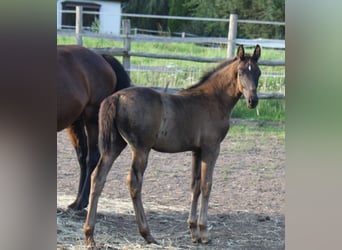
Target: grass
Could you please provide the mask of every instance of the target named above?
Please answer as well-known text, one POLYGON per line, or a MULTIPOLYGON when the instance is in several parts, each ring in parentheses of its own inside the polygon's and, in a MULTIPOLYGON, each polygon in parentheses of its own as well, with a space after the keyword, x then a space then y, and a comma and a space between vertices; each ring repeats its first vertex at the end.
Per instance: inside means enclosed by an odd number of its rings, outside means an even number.
POLYGON ((285 122, 285 100, 281 100, 277 99, 274 100, 270 99, 271 100, 260 99, 258 105, 256 109, 248 109, 246 106, 245 100, 241 98, 234 108, 232 112, 232 118, 239 118, 260 121, 274 121, 285 122))
MULTIPOLYGON (((201 63, 178 60, 172 60, 136 57, 131 57, 131 63, 134 67, 130 73, 131 78, 134 85, 143 86, 155 86, 164 87, 167 85, 174 88, 186 88, 196 83, 204 73, 216 65, 215 63, 201 63), (153 71, 141 68, 147 66, 154 66, 153 71)), ((201 57, 222 58, 226 58, 226 48, 219 47, 211 48, 188 43, 172 43, 132 42, 131 46, 131 50, 137 52, 144 52, 164 54, 169 54, 188 55, 201 57)), ((242 99, 233 110, 232 117, 253 120, 278 121, 282 122, 285 121, 285 100, 260 100, 257 109, 249 110, 242 99)), ((258 91, 263 93, 272 92, 285 92, 285 84, 284 79, 285 71, 285 67, 281 66, 276 67, 264 66, 260 66, 262 73, 259 83, 258 91)), ((123 48, 122 41, 112 41, 103 39, 83 37, 83 46, 92 48, 99 47, 110 47, 123 48)), ((281 50, 263 48, 262 53, 261 60, 285 60, 285 52, 281 50)), ((74 37, 67 37, 57 36, 57 44, 75 44, 76 41, 74 37)), ((252 48, 246 48, 246 53, 253 53, 252 48)), ((122 57, 117 58, 122 62, 122 57)))
POLYGON ((229 131, 229 136, 238 139, 239 136, 245 137, 246 135, 251 136, 257 136, 262 138, 264 136, 273 136, 281 140, 285 140, 285 133, 284 124, 278 125, 280 126, 276 126, 269 124, 263 124, 261 123, 252 127, 250 124, 240 124, 232 126, 229 131))
MULTIPOLYGON (((234 147, 229 148, 229 151, 235 153, 247 156, 251 154, 262 154, 264 150, 269 150, 272 156, 267 160, 268 156, 264 156, 262 162, 257 161, 254 163, 246 165, 251 171, 256 172, 260 178, 267 179, 271 179, 276 176, 276 172, 281 166, 279 161, 282 156, 274 151, 274 145, 278 145, 280 149, 285 147, 285 125, 283 124, 274 125, 259 123, 255 123, 259 125, 250 124, 246 121, 245 125, 237 124, 232 126, 227 136, 229 141, 234 144, 234 147)), ((235 167, 239 168, 242 166, 238 165, 237 166, 230 166, 229 170, 224 172, 224 178, 228 178, 232 171, 233 173, 235 167)))
POLYGON ((247 121, 245 124, 235 124, 230 127, 228 134, 229 140, 237 141, 241 142, 242 140, 248 146, 253 141, 248 141, 248 138, 254 138, 251 140, 258 140, 263 143, 267 143, 270 137, 285 146, 285 123, 280 123, 277 125, 268 123, 258 122, 254 124, 250 124, 252 123, 247 121))

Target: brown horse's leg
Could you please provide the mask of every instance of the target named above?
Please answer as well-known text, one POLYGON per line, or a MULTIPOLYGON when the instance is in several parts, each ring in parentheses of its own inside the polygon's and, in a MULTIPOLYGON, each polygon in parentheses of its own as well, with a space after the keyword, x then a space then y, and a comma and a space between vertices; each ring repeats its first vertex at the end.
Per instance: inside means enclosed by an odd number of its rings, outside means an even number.
POLYGON ((78 190, 77 196, 74 202, 69 205, 68 207, 73 210, 80 210, 86 207, 81 205, 81 194, 84 184, 86 176, 87 163, 86 162, 88 150, 87 149, 87 137, 85 133, 85 131, 83 119, 80 119, 75 122, 69 127, 67 128, 67 132, 69 136, 70 140, 72 144, 75 149, 80 168, 80 174, 78 190))
POLYGON ((142 183, 143 179, 143 175, 147 165, 149 151, 145 150, 140 150, 132 149, 132 162, 130 171, 127 177, 127 183, 130 193, 134 208, 137 222, 140 234, 145 239, 147 243, 157 243, 151 234, 149 228, 143 206, 141 196, 142 183))
POLYGON ((216 160, 219 154, 219 145, 215 146, 214 144, 210 146, 202 149, 201 177, 201 191, 202 195, 201 200, 201 206, 198 220, 198 224, 200 231, 202 243, 206 244, 209 242, 209 238, 207 228, 207 215, 209 199, 212 183, 213 170, 216 162, 216 160))
POLYGON ((91 175, 95 168, 98 162, 100 154, 99 155, 98 142, 98 127, 97 120, 93 120, 95 121, 86 121, 86 126, 88 138, 88 150, 87 163, 86 174, 84 182, 83 188, 80 194, 79 202, 81 206, 86 207, 88 204, 90 189, 90 181, 91 175))
POLYGON ((196 151, 192 152, 192 179, 191 186, 192 194, 191 203, 191 207, 188 220, 188 224, 193 242, 195 243, 200 241, 200 237, 198 232, 197 221, 197 209, 198 199, 201 192, 200 188, 201 174, 201 153, 200 151, 194 152, 196 151))
POLYGON ((122 151, 125 148, 126 144, 120 136, 118 143, 113 143, 113 147, 110 151, 106 152, 102 152, 100 159, 91 177, 91 191, 89 199, 89 206, 85 223, 83 229, 85 234, 85 238, 87 247, 91 247, 91 248, 95 249, 95 242, 93 236, 95 226, 98 201, 100 195, 103 189, 108 173, 112 166, 114 161, 119 155, 122 151))

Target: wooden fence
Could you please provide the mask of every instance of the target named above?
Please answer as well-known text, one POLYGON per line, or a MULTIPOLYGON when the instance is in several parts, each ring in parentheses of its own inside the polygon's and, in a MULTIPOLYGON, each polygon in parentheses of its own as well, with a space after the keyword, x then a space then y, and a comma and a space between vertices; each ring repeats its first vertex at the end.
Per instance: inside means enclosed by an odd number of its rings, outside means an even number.
MULTIPOLYGON (((122 35, 117 35, 99 34, 91 32, 86 32, 82 30, 82 6, 76 6, 76 24, 75 33, 64 31, 58 31, 58 35, 75 35, 76 37, 77 44, 82 45, 83 41, 82 40, 83 36, 90 37, 97 37, 112 40, 123 40, 123 48, 90 48, 95 52, 99 54, 109 54, 113 56, 123 56, 123 65, 129 74, 131 67, 130 59, 132 56, 139 57, 143 57, 161 59, 168 59, 192 61, 205 63, 210 61, 211 63, 225 60, 228 58, 208 58, 192 56, 167 54, 160 54, 144 52, 137 52, 131 51, 131 41, 170 42, 176 42, 206 44, 210 43, 214 44, 216 43, 227 44, 227 57, 230 58, 234 57, 235 49, 235 45, 247 43, 247 45, 251 46, 257 43, 266 42, 266 44, 269 40, 252 39, 247 42, 245 40, 236 38, 237 22, 238 22, 237 15, 233 14, 230 15, 228 37, 228 39, 207 37, 206 38, 192 37, 163 37, 147 35, 137 35, 134 29, 131 30, 130 19, 122 19, 122 35)), ((273 66, 285 66, 285 60, 260 60, 258 65, 273 66)), ((260 93, 259 96, 262 99, 281 99, 285 98, 285 95, 281 93, 270 93, 264 94, 260 93)), ((167 89, 167 92, 174 92, 178 89, 167 89)))

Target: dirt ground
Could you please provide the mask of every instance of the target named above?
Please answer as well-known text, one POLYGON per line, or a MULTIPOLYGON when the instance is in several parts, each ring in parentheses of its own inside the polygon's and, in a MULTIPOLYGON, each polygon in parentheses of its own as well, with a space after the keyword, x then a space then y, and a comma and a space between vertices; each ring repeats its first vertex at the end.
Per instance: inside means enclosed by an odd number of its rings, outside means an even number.
MULTIPOLYGON (((159 244, 146 244, 138 232, 132 205, 126 184, 126 178, 130 163, 131 156, 128 146, 115 162, 108 176, 106 184, 99 202, 97 222, 95 229, 95 242, 104 249, 260 249, 285 249, 285 138, 258 129, 259 123, 250 123, 246 125, 256 127, 256 133, 227 136, 221 145, 221 151, 214 170, 213 185, 209 205, 208 218, 211 241, 208 245, 196 244, 192 243, 187 227, 187 219, 190 207, 191 152, 172 154, 151 152, 147 169, 145 173, 143 187, 143 201, 148 221, 152 234, 159 244)), ((57 249, 85 249, 84 236, 82 229, 86 214, 85 210, 76 213, 67 211, 67 207, 75 198, 78 184, 79 168, 74 151, 64 131, 57 134, 57 249)), ((243 121, 233 121, 233 126, 240 126, 243 121)), ((274 125, 284 127, 284 123, 274 125)))

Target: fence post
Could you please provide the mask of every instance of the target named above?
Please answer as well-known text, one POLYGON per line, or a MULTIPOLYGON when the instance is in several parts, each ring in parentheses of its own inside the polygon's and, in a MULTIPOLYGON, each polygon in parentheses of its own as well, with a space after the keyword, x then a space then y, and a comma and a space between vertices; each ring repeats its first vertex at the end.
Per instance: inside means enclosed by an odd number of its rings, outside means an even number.
POLYGON ((122 20, 122 24, 123 40, 123 45, 125 50, 123 58, 123 65, 128 74, 130 75, 130 58, 129 54, 131 47, 131 40, 130 36, 131 30, 130 20, 128 19, 124 19, 122 20))
POLYGON ((82 35, 83 19, 83 7, 81 6, 76 6, 76 24, 75 31, 76 41, 77 45, 83 46, 82 35))
POLYGON ((229 27, 228 35, 227 52, 227 58, 233 58, 235 53, 235 40, 237 36, 237 20, 238 18, 237 14, 230 14, 229 27))

